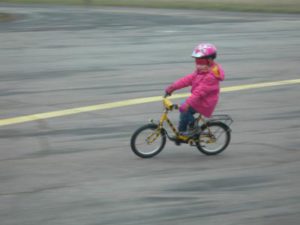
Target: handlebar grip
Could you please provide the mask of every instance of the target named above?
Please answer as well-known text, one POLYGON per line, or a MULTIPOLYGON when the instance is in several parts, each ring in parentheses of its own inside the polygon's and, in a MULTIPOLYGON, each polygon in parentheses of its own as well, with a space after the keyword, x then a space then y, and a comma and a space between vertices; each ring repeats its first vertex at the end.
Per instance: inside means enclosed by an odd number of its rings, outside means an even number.
POLYGON ((163 98, 167 98, 168 97, 172 95, 166 92, 165 93, 163 97, 163 98))

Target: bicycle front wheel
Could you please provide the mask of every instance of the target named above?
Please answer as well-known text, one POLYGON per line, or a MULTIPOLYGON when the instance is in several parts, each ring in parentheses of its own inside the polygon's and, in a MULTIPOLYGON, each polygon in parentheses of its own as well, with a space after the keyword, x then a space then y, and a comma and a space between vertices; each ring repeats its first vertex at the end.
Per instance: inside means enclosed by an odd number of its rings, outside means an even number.
POLYGON ((225 124, 221 122, 209 122, 211 123, 206 124, 202 127, 201 132, 196 143, 197 148, 203 153, 207 155, 215 155, 220 153, 226 149, 229 144, 231 137, 231 132, 229 127, 225 124))
POLYGON ((136 130, 133 134, 131 138, 131 148, 134 153, 138 156, 142 158, 150 158, 156 155, 162 151, 166 143, 166 137, 160 129, 158 129, 158 125, 154 124, 147 124, 136 130))

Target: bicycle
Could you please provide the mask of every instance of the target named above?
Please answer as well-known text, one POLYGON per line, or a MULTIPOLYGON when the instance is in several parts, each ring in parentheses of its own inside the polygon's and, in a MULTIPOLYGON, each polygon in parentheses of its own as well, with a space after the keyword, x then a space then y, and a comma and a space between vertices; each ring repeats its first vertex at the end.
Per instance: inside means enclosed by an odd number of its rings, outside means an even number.
POLYGON ((216 155, 224 151, 229 145, 231 138, 231 131, 230 126, 234 120, 228 115, 213 115, 210 119, 206 119, 201 115, 195 118, 195 122, 193 125, 193 132, 188 136, 180 134, 171 121, 168 116, 169 111, 178 110, 178 105, 171 102, 167 94, 163 98, 163 103, 164 109, 162 114, 158 123, 156 123, 152 120, 147 124, 137 129, 132 135, 130 143, 132 151, 138 156, 142 158, 150 158, 160 153, 165 146, 167 138, 177 145, 184 144, 188 144, 192 146, 196 146, 199 151, 206 155, 216 155), (165 128, 165 121, 169 126, 175 135, 176 136, 170 136, 165 128))

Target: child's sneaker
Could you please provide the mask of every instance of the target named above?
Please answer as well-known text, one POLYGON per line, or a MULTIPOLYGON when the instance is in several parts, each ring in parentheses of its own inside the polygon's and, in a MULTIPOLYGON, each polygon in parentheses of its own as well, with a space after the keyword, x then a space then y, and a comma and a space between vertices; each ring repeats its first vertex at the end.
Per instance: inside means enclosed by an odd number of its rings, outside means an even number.
POLYGON ((199 129, 194 128, 190 128, 186 131, 182 132, 180 132, 181 135, 190 137, 196 134, 198 130, 199 129))

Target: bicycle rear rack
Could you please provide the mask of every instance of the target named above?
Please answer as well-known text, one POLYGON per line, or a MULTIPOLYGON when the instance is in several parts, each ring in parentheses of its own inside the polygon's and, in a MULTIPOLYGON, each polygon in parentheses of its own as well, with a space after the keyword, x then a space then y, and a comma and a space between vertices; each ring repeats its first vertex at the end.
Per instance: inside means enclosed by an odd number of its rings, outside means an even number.
POLYGON ((220 121, 224 123, 228 126, 229 126, 234 122, 232 118, 229 115, 225 114, 221 114, 217 115, 214 115, 207 120, 210 121, 220 121))

